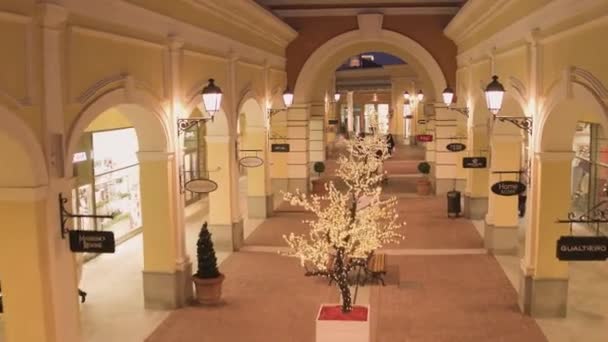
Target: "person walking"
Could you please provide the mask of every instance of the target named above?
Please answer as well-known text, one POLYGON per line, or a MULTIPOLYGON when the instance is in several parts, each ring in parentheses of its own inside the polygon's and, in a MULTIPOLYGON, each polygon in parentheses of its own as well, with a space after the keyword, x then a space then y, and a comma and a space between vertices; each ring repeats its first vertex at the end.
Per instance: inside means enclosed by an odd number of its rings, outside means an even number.
POLYGON ((387 136, 387 140, 388 150, 389 156, 392 156, 393 151, 395 147, 395 144, 394 139, 391 133, 390 132, 387 136))

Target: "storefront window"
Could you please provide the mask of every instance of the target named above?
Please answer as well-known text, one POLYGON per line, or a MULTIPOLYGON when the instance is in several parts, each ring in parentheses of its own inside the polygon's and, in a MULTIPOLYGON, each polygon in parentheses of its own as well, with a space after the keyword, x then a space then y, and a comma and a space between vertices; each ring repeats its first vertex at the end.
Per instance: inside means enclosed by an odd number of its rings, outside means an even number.
POLYGON ((572 189, 572 211, 580 214, 587 213, 596 208, 604 208, 608 207, 608 141, 603 137, 600 125, 588 123, 579 123, 575 135, 573 143, 573 150, 575 154, 572 165, 572 181, 571 185, 572 189))
MULTIPOLYGON (((94 161, 94 188, 95 214, 100 215, 114 215, 114 219, 98 219, 95 224, 97 230, 114 231, 116 240, 120 241, 142 225, 140 190, 139 166, 137 157, 138 143, 134 128, 115 130, 92 133, 92 141, 94 161)), ((79 190, 79 195, 86 204, 87 189, 82 187, 79 190)))

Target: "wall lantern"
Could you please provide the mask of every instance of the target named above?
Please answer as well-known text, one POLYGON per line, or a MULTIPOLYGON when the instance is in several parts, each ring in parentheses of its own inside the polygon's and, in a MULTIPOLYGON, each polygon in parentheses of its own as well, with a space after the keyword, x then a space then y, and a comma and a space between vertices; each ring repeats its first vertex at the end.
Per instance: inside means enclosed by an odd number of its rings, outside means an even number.
POLYGON ((436 108, 442 108, 451 110, 456 111, 462 114, 468 118, 469 110, 467 107, 456 107, 452 106, 455 94, 453 89, 448 86, 443 90, 442 95, 443 101, 443 105, 432 104, 436 108))
POLYGON ((532 132, 532 118, 525 116, 511 116, 497 115, 502 108, 502 105, 505 92, 505 88, 498 80, 498 76, 494 75, 491 82, 485 87, 485 93, 488 110, 492 113, 494 119, 497 119, 502 122, 510 122, 520 128, 526 130, 530 135, 532 132))
POLYGON ((417 99, 420 103, 421 102, 424 100, 424 94, 422 90, 419 90, 419 91, 417 95, 417 99))
POLYGON ((405 101, 409 101, 410 99, 410 94, 406 91, 405 90, 403 96, 405 101))
POLYGON ((340 100, 341 96, 342 95, 338 92, 337 91, 334 95, 334 102, 338 102, 340 100))
POLYGON ((283 93, 282 98, 283 96, 283 100, 285 107, 283 108, 279 108, 275 109, 269 108, 267 110, 268 114, 270 117, 280 112, 285 111, 293 104, 294 95, 292 91, 291 91, 289 87, 287 87, 283 93))
POLYGON ((204 87, 201 92, 201 99, 205 110, 209 115, 209 117, 193 118, 180 118, 177 120, 178 128, 178 135, 184 132, 195 125, 199 125, 200 122, 213 121, 215 114, 221 110, 222 93, 221 88, 214 84, 214 79, 209 79, 207 86, 204 87))

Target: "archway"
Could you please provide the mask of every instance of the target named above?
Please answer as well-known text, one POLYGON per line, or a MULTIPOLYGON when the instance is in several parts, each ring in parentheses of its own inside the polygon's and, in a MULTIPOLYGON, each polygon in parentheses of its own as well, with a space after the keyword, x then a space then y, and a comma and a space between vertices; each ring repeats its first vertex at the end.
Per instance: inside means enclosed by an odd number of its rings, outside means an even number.
MULTIPOLYGON (((547 99, 543 103, 535 134, 534 155, 532 166, 531 209, 526 239, 522 287, 520 294, 520 304, 525 312, 535 316, 554 317, 565 317, 569 305, 583 305, 585 298, 569 298, 569 292, 570 282, 578 282, 577 287, 590 289, 596 284, 605 286, 605 279, 592 284, 582 278, 573 278, 582 265, 571 265, 566 261, 559 261, 556 256, 557 241, 560 237, 570 235, 569 225, 557 222, 558 219, 568 219, 568 212, 574 212, 575 217, 584 214, 596 204, 591 204, 579 212, 573 196, 581 178, 577 176, 577 171, 593 173, 593 168, 601 168, 593 154, 586 156, 580 154, 578 136, 584 129, 577 130, 581 122, 595 127, 596 139, 606 137, 608 125, 608 110, 605 105, 608 92, 602 82, 586 71, 576 68, 570 68, 560 80, 550 89, 547 99), (553 295, 549 300, 543 294, 550 290, 553 295)), ((590 235, 596 233, 578 229, 574 226, 574 235, 590 235)), ((599 187, 589 187, 589 191, 601 195, 603 188, 599 187)), ((598 151, 598 141, 589 140, 592 150, 598 151)), ((597 209, 606 210, 600 199, 597 209)), ((594 263, 587 262, 583 267, 592 267, 594 263)), ((580 296, 581 292, 577 292, 570 295, 580 296)), ((579 307, 580 310, 594 310, 579 307)))
POLYGON ((294 103, 299 104, 310 103, 319 98, 320 92, 324 94, 325 89, 324 85, 328 82, 326 75, 332 73, 338 65, 351 56, 361 52, 370 51, 384 52, 398 57, 410 63, 421 77, 425 86, 426 93, 430 95, 431 99, 440 98, 446 82, 445 78, 438 64, 431 54, 419 44, 406 36, 387 30, 379 30, 370 36, 363 30, 355 30, 340 35, 333 38, 317 49, 308 59, 299 73, 294 92, 294 103))
MULTIPOLYGON (((128 219, 129 234, 137 237, 118 247, 115 255, 102 255, 83 267, 82 282, 83 290, 90 292, 86 305, 95 310, 82 310, 84 327, 97 325, 99 312, 110 317, 123 317, 125 311, 142 312, 146 309, 171 309, 184 305, 191 296, 191 291, 185 286, 191 274, 189 261, 184 248, 184 230, 180 207, 180 181, 171 129, 175 126, 169 123, 169 116, 154 96, 143 91, 120 88, 96 97, 79 113, 68 134, 65 173, 68 177, 77 176, 75 193, 81 195, 78 180, 83 174, 74 174, 73 156, 84 153, 85 158, 92 159, 88 176, 92 184, 91 205, 98 214, 114 214, 114 219, 85 226, 75 222, 81 229, 110 229, 118 239, 122 236, 122 231, 113 229, 128 219), (106 277, 101 282, 98 278, 112 262, 121 262, 120 272, 113 272, 114 277, 106 277), (88 149, 83 144, 83 139, 92 141, 88 149)), ((71 208, 79 212, 80 199, 78 195, 79 202, 71 208)), ((150 319, 142 315, 135 318, 145 321, 150 319)), ((126 330, 130 324, 124 324, 126 330)))
POLYGON ((0 166, 0 214, 4 220, 0 234, 0 279, 3 307, 1 334, 8 341, 23 341, 27 340, 46 341, 50 339, 65 340, 75 340, 78 335, 77 302, 76 287, 73 281, 74 269, 71 255, 60 238, 56 223, 57 198, 51 195, 46 159, 38 139, 30 127, 19 115, 0 104, 0 166), (63 301, 62 308, 54 306, 60 297, 63 301), (61 325, 68 327, 67 331, 55 331, 61 325))

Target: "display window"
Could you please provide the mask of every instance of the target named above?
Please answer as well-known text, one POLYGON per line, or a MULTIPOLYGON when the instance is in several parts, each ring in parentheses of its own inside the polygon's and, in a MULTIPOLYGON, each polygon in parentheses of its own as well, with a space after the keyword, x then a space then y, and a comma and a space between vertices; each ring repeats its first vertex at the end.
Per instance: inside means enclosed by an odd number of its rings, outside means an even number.
MULTIPOLYGON (((574 156, 572 164, 571 185, 571 210, 578 214, 585 214, 597 209, 604 209, 608 207, 608 140, 603 137, 603 133, 600 125, 592 123, 578 123, 573 143, 574 156)), ((602 227, 602 231, 606 231, 606 227, 602 227)))
POLYGON ((79 182, 88 184, 79 184, 73 198, 79 214, 114 215, 113 219, 82 219, 77 223, 80 229, 90 229, 114 232, 116 241, 120 242, 133 235, 142 225, 140 190, 140 176, 137 156, 138 142, 134 128, 124 128, 115 130, 92 132, 89 138, 91 142, 91 159, 92 167, 84 170, 91 170, 92 175, 78 175, 79 182))

